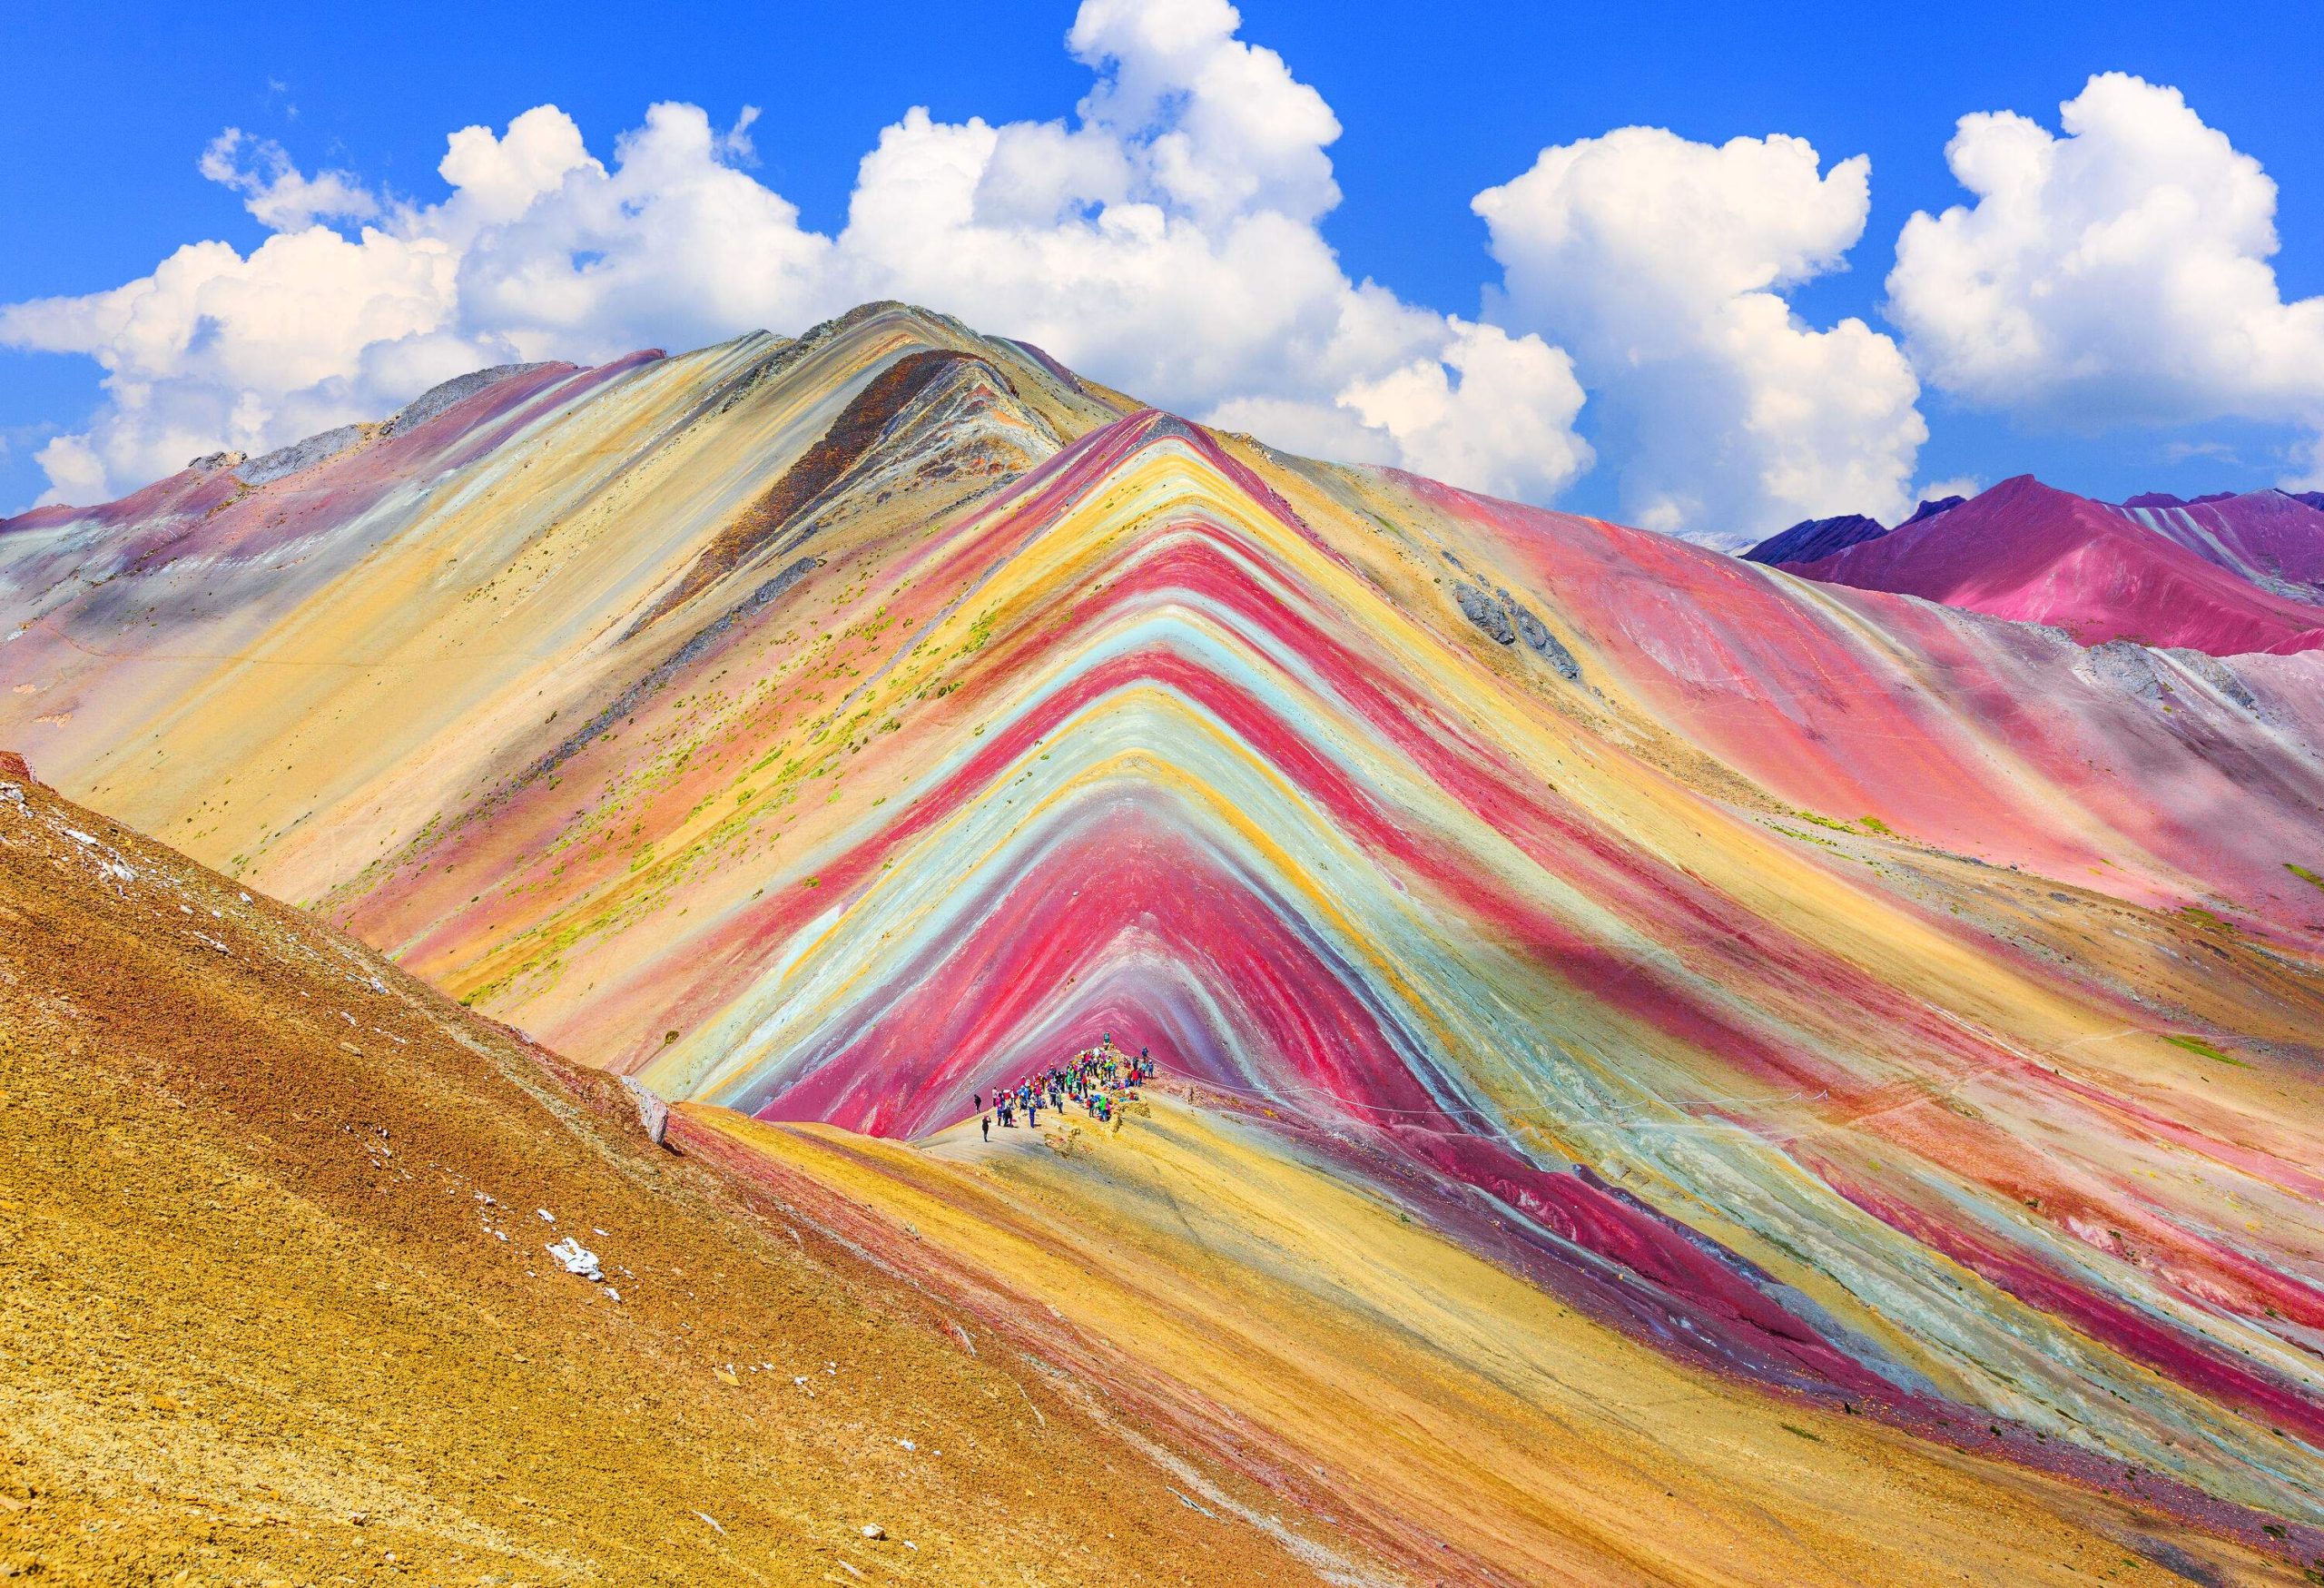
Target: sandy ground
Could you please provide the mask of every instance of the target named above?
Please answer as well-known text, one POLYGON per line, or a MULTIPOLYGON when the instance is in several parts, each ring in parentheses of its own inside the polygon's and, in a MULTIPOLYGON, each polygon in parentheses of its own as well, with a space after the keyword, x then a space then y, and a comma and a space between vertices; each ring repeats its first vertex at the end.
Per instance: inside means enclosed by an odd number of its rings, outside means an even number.
POLYGON ((1115 1133, 1074 1113, 980 1140, 972 1119, 915 1144, 870 1139, 820 1125, 774 1125, 688 1105, 678 1129, 706 1153, 724 1137, 739 1172, 759 1171, 803 1206, 822 1201, 865 1250, 889 1254, 995 1330, 1019 1330, 1067 1375, 1104 1382, 1115 1402, 1170 1409, 1187 1434, 1274 1484, 1284 1502, 1420 1572, 1461 1583, 2033 1583, 2302 1582, 2300 1569, 2160 1515, 2150 1507, 1689 1368, 1581 1316, 1484 1258, 1440 1235, 1377 1189, 1346 1179, 1199 1092, 1152 1087, 1115 1133))
POLYGON ((0 1576, 71 1583, 1290 1583, 1313 1573, 1265 1534, 1176 1497, 1189 1478, 1149 1461, 1156 1442, 1125 1413, 1099 1418, 907 1277, 872 1267, 804 1214, 645 1139, 616 1083, 572 1070, 401 975, 377 955, 16 778, 0 781, 0 1576), (602 1284, 566 1272, 544 1248, 569 1235, 599 1258, 602 1284))

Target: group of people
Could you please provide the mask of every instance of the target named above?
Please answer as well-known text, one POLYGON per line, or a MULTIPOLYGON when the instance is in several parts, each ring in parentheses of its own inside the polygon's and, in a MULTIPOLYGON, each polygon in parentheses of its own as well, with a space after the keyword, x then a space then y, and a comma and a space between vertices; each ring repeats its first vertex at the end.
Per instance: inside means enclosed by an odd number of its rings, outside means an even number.
POLYGON ((996 1113, 1002 1128, 1016 1128, 1021 1117, 1028 1128, 1038 1128, 1044 1105, 1061 1113, 1068 1100, 1082 1106, 1088 1117, 1098 1123, 1111 1123, 1122 1098, 1135 1098, 1137 1086, 1156 1075, 1156 1064, 1143 1046, 1134 1058, 1116 1046, 1108 1031, 1096 1047, 1081 1050, 1069 1061, 1028 1077, 1014 1087, 995 1092, 989 1110, 982 1093, 973 1094, 984 1139, 989 1141, 996 1113))

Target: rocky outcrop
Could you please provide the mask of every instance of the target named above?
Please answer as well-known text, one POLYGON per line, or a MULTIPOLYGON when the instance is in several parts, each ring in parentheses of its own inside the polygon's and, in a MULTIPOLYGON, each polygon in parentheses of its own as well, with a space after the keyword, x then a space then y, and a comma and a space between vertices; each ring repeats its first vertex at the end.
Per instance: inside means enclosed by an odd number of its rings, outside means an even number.
POLYGON ((234 471, 241 483, 254 487, 262 486, 321 463, 348 450, 364 440, 366 428, 359 424, 350 424, 322 431, 241 464, 234 471))
POLYGON ((1513 647, 1521 638, 1567 682, 1578 682, 1581 674, 1576 658, 1530 608, 1515 599, 1505 587, 1497 587, 1491 593, 1466 582, 1455 582, 1455 599, 1467 620, 1502 646, 1513 647))
POLYGON ((386 422, 381 435, 394 435, 407 432, 473 395, 510 378, 548 367, 547 361, 508 364, 476 370, 438 384, 426 391, 401 409, 386 422))
POLYGON ((1518 636, 1512 615, 1486 591, 1462 582, 1455 586, 1455 598, 1462 611, 1470 622, 1502 646, 1514 646, 1518 636))

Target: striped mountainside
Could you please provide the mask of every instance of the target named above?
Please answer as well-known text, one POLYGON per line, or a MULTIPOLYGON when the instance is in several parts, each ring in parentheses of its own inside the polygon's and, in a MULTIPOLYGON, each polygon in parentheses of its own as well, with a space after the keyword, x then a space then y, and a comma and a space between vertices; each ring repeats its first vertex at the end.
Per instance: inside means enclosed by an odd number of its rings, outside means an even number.
MULTIPOLYGON (((1798 577, 1630 528, 1475 497, 1403 474, 1306 461, 1141 407, 1020 346, 900 305, 871 305, 792 341, 763 335, 681 356, 519 373, 261 485, 191 473, 106 509, 48 509, 0 528, 0 732, 64 792, 331 920, 478 1008, 680 1100, 908 1142, 957 1141, 976 1097, 1097 1039, 1151 1047, 1184 1099, 1305 1166, 1241 1208, 1254 1247, 1157 1241, 1153 1261, 1268 1267, 1265 1235, 1300 1183, 1330 1187, 1521 1283, 1523 1300, 1790 1423, 1849 1416, 1883 1430, 1869 1461, 2015 1474, 2044 1516, 2103 1504, 2121 1548, 2231 1576, 2324 1557, 2324 656, 2156 651, 1798 577)), ((1628 1523, 1512 1504, 1501 1566, 1513 1581, 1659 1573, 1606 1543, 1628 1523)), ((1408 1288, 1347 1307, 1348 1327, 1431 1338, 1494 1373, 1494 1328, 1432 1334, 1430 1293, 1408 1288)), ((1286 1391, 1236 1410, 1353 1484, 1286 1391)), ((1590 1383, 1603 1436, 1656 1415, 1626 1381, 1590 1383)), ((1360 1481, 1424 1487, 1442 1473, 1388 1463, 1360 1481)), ((1177 1150, 1216 1164, 1223 1139, 1189 1128, 1177 1150)), ((1840 1477, 1782 1504, 1846 1506, 1840 1477)))

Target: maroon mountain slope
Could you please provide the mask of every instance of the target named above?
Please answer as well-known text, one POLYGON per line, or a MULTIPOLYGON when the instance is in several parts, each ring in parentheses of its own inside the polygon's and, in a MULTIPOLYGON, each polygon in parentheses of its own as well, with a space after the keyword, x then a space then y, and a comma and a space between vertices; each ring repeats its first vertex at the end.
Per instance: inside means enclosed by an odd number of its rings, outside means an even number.
POLYGON ((2290 653, 2324 646, 2324 612, 2260 587, 2120 510, 2020 477, 2004 482, 1960 507, 1811 562, 1780 564, 1788 571, 1821 581, 1910 595, 2002 617, 2054 625, 2087 646, 2122 637, 2155 646, 2187 647, 2220 656, 2258 652, 2290 653))

